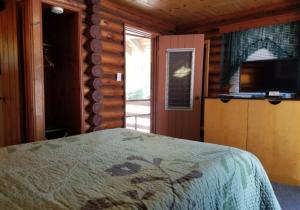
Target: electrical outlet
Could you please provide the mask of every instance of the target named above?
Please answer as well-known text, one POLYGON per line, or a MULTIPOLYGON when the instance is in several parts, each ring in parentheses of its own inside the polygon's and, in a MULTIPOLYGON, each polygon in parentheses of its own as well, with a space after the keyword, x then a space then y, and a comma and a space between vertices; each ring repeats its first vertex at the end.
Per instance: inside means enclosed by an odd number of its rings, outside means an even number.
POLYGON ((117 81, 120 81, 118 82, 122 81, 122 73, 117 73, 117 81))

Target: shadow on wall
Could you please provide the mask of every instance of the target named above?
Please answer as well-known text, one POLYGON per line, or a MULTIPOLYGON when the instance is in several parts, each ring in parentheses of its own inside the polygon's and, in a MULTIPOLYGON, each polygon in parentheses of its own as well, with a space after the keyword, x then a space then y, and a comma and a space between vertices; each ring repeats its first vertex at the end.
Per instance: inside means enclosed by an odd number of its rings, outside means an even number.
POLYGON ((5 8, 5 1, 4 0, 0 0, 0 12, 4 10, 5 8))

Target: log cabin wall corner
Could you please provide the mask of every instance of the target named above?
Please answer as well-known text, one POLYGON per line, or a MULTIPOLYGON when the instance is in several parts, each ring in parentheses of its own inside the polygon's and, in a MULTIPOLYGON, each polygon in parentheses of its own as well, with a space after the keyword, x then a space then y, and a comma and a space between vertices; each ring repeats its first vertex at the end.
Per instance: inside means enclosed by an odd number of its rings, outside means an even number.
POLYGON ((91 103, 88 111, 91 115, 88 121, 91 127, 90 131, 122 127, 125 127, 125 78, 125 25, 129 25, 133 27, 151 32, 155 35, 164 34, 169 34, 174 33, 175 26, 161 21, 136 11, 132 12, 130 9, 107 0, 98 1, 96 0, 87 0, 87 9, 88 13, 87 20, 89 24, 87 32, 89 39, 87 47, 89 52, 88 59, 91 76, 89 82, 91 103), (121 72, 123 81, 119 82, 116 81, 116 74, 121 72))

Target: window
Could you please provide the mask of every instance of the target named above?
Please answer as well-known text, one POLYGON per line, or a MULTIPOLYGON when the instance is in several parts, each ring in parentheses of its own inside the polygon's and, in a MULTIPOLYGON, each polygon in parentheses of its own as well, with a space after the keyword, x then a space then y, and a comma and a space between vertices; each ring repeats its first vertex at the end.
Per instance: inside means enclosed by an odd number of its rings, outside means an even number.
POLYGON ((165 104, 166 110, 191 110, 193 105, 193 87, 194 65, 194 57, 195 49, 180 48, 182 49, 167 49, 167 59, 166 94, 166 102, 165 104))

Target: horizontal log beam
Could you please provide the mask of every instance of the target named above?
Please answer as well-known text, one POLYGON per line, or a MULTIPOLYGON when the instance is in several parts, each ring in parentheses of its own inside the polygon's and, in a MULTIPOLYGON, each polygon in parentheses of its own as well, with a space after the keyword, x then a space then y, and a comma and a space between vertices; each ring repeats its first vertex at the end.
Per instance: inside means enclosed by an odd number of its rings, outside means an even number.
POLYGON ((100 19, 101 19, 99 14, 92 14, 87 17, 86 18, 86 23, 90 25, 99 25, 100 23, 100 19))
POLYGON ((87 46, 88 50, 90 50, 92 52, 96 53, 100 53, 102 48, 101 47, 101 41, 97 39, 93 39, 91 40, 87 43, 88 47, 87 46))
POLYGON ((120 120, 116 120, 114 121, 105 121, 102 123, 103 124, 99 126, 94 128, 93 130, 95 131, 104 130, 102 129, 107 129, 120 128, 124 127, 124 121, 120 120))
POLYGON ((87 32, 87 36, 92 39, 100 39, 101 35, 99 34, 101 34, 101 30, 99 25, 92 25, 88 28, 87 32))
POLYGON ((115 74, 120 73, 124 74, 124 66, 114 66, 102 64, 103 65, 97 65, 93 66, 92 70, 91 71, 93 76, 96 77, 104 77, 106 75, 117 75, 115 74))
POLYGON ((99 102, 99 101, 103 100, 104 97, 123 97, 124 95, 124 90, 122 89, 103 88, 99 89, 93 92, 92 97, 95 102, 99 102))
POLYGON ((120 66, 120 67, 124 66, 125 62, 125 57, 121 55, 110 53, 103 52, 101 53, 93 53, 91 56, 90 61, 91 59, 92 64, 97 65, 103 65, 103 64, 107 65, 120 66))
POLYGON ((125 49, 124 48, 124 44, 109 42, 105 41, 101 41, 102 49, 104 51, 114 53, 124 53, 125 49))
POLYGON ((89 15, 96 14, 100 12, 101 8, 100 4, 93 4, 95 5, 90 5, 86 8, 88 9, 86 10, 89 15))
POLYGON ((101 112, 93 116, 95 117, 92 118, 92 122, 95 127, 101 126, 103 123, 109 121, 114 120, 121 119, 125 117, 125 113, 122 111, 107 111, 105 112, 101 112))
POLYGON ((125 113, 124 110, 120 109, 122 110, 116 110, 112 111, 104 110, 99 112, 98 115, 99 116, 100 116, 102 120, 105 119, 121 119, 125 117, 125 113))
POLYGON ((100 35, 100 39, 103 40, 107 40, 109 41, 122 43, 124 41, 124 37, 123 33, 118 33, 110 31, 108 31, 103 28, 104 29, 101 29, 100 35))
POLYGON ((92 83, 94 88, 97 89, 99 89, 104 86, 110 86, 123 87, 124 85, 124 81, 118 81, 115 79, 101 78, 98 78, 94 79, 92 83))
POLYGON ((102 27, 103 27, 112 31, 119 33, 123 33, 124 31, 124 26, 123 24, 114 22, 109 20, 101 19, 100 22, 99 26, 102 27))

